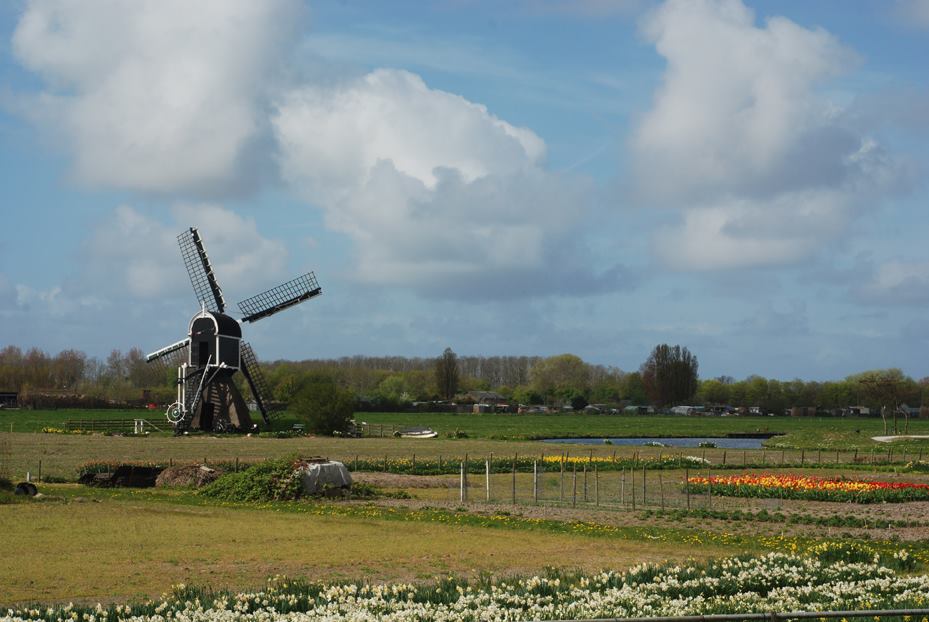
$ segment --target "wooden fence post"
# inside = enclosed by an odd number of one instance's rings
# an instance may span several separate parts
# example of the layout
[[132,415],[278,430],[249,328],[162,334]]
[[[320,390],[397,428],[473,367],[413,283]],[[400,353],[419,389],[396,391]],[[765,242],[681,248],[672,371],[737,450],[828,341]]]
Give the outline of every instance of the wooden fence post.
[[599,476],[598,465],[594,463],[595,490],[595,505],[599,506],[600,502],[599,487]]
[[565,463],[562,458],[560,465],[560,486],[559,501],[562,502],[564,501],[565,473]]
[[490,473],[491,467],[490,460],[489,458],[485,460],[485,500],[490,503],[491,497],[491,480]]
[[466,494],[465,468],[465,464],[463,460],[460,464],[460,502],[465,504],[467,495]]
[[647,498],[646,485],[647,485],[646,478],[646,467],[643,463],[642,471],[643,475],[643,486],[642,501],[642,505],[644,508],[647,504]]
[[533,467],[533,500],[535,504],[538,504],[538,468],[538,462],[534,462]]
[[722,465],[725,466],[727,461],[727,452],[725,449],[723,452],[722,461]]
[[[235,462],[235,472],[238,473],[239,471],[239,457],[236,457]],[[356,462],[355,469],[357,472],[357,458],[356,456]]]

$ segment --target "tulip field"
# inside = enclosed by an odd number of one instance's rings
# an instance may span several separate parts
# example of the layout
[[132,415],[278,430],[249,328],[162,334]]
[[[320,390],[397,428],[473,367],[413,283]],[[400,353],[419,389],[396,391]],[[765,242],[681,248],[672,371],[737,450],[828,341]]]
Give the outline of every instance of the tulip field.
[[687,485],[694,494],[700,494],[709,490],[711,494],[723,496],[796,499],[864,503],[891,503],[929,500],[929,484],[906,482],[899,482],[775,474],[689,477]]

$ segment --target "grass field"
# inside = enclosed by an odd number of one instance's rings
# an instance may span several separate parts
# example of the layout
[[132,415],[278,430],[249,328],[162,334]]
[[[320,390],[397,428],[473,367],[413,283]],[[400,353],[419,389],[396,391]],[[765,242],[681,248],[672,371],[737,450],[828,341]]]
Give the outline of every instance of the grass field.
[[[766,433],[784,435],[770,439],[767,444],[772,447],[782,446],[801,449],[864,449],[873,446],[872,436],[884,434],[883,423],[879,417],[855,418],[785,417],[705,417],[656,415],[644,416],[569,414],[539,415],[426,413],[364,413],[356,413],[356,419],[368,422],[370,435],[390,434],[393,429],[414,426],[428,426],[445,438],[457,431],[472,439],[505,440],[532,440],[546,438],[576,437],[721,436],[732,433]],[[61,427],[67,419],[125,419],[144,418],[159,424],[165,421],[160,411],[138,410],[64,410],[0,410],[0,431],[37,432],[46,426]],[[910,419],[909,434],[929,434],[929,419]],[[297,419],[293,414],[286,414],[275,424],[278,429],[289,429]],[[926,441],[906,441],[912,447],[929,446]],[[904,423],[901,418],[898,425],[902,433]]]
[[66,484],[44,490],[64,500],[0,505],[0,556],[23,563],[0,564],[0,605],[26,601],[118,601],[141,595],[153,597],[177,583],[236,588],[259,587],[267,577],[278,574],[330,581],[346,579],[375,581],[424,580],[439,575],[474,576],[482,572],[500,575],[532,573],[546,567],[596,570],[664,559],[701,558],[733,552],[738,547],[715,545],[696,551],[683,549],[679,542],[644,541],[520,529],[488,529],[465,524],[389,520],[337,514],[330,516],[276,509],[208,506],[195,503],[185,497],[159,491],[103,493]]
[[[575,437],[637,437],[724,436],[730,433],[773,433],[786,435],[771,439],[768,444],[772,447],[782,445],[795,448],[867,448],[874,443],[870,437],[884,433],[881,418],[733,417],[655,416],[618,416],[575,414],[529,415],[424,413],[358,413],[356,417],[374,426],[373,432],[377,433],[376,426],[428,426],[444,436],[457,430],[463,431],[468,437],[506,440]],[[929,419],[914,419],[910,421],[910,434],[929,434]]]

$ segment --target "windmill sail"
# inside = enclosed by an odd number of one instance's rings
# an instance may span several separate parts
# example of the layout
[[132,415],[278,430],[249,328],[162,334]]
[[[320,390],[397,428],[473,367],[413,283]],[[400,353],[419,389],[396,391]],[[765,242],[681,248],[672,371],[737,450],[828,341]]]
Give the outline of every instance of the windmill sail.
[[221,289],[218,285],[200,236],[196,228],[192,227],[177,237],[183,259],[198,301],[204,305],[210,311],[223,313],[225,309],[225,303]]
[[272,315],[282,310],[301,303],[320,294],[321,290],[314,273],[310,272],[262,293],[237,303],[243,316],[242,321],[247,322],[253,322]]
[[174,367],[188,358],[188,350],[190,342],[189,337],[151,353],[146,356],[146,362],[151,363],[155,362],[168,367]]
[[271,421],[279,411],[271,403],[272,396],[268,385],[258,364],[257,359],[249,343],[244,341],[240,343],[241,369],[249,385],[252,394],[266,424],[270,424]]

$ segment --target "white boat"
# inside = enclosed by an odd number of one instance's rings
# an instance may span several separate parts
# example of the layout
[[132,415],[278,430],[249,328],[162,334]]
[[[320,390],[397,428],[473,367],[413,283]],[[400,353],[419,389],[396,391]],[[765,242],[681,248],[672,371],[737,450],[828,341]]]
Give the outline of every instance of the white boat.
[[438,437],[438,433],[430,429],[419,429],[415,430],[399,431],[399,438],[422,439],[429,439]]

